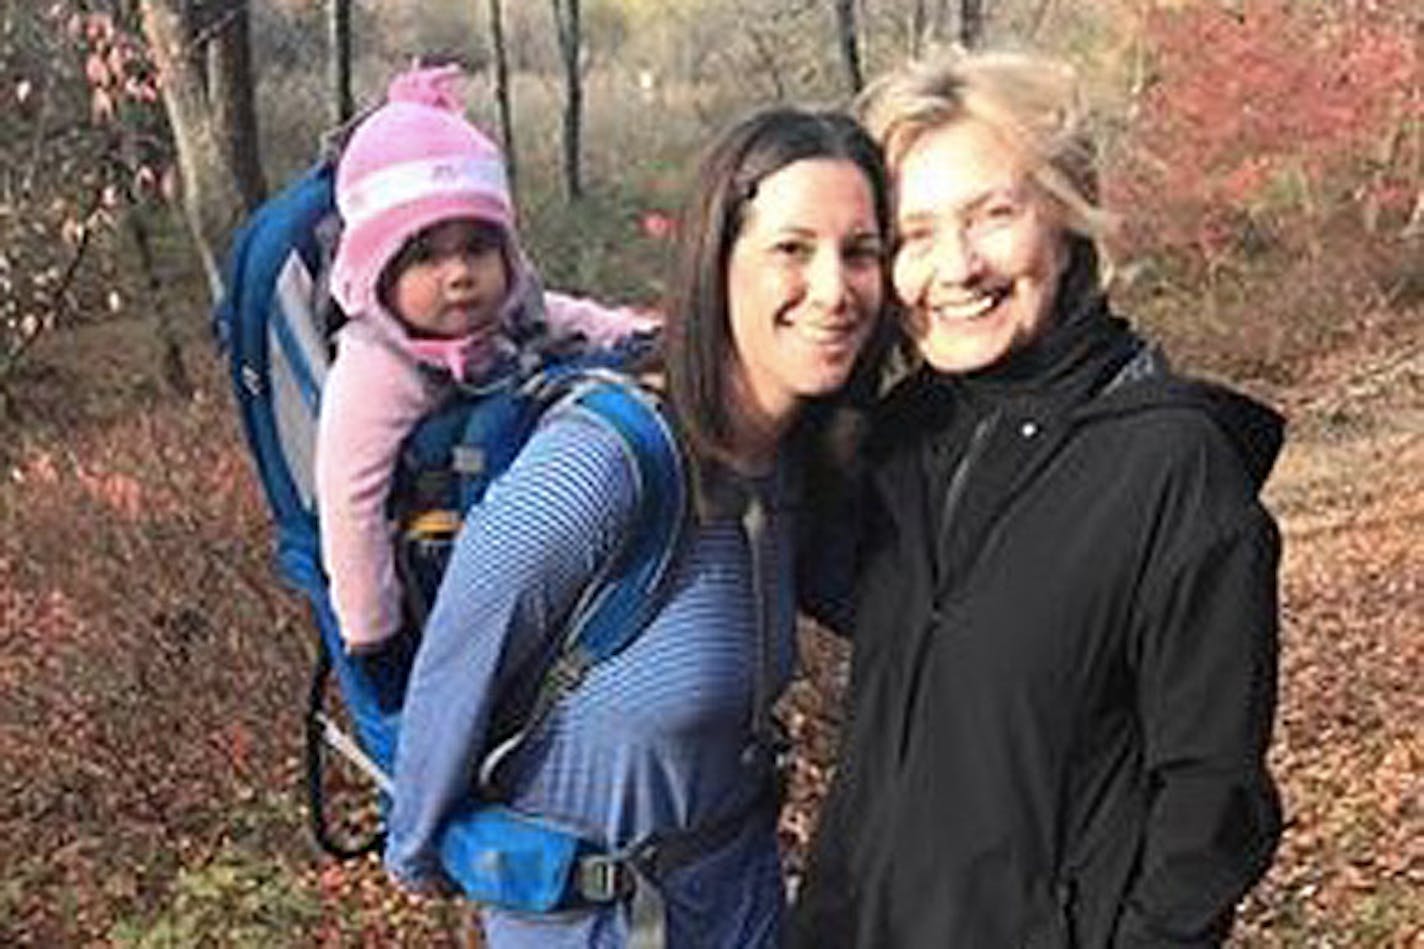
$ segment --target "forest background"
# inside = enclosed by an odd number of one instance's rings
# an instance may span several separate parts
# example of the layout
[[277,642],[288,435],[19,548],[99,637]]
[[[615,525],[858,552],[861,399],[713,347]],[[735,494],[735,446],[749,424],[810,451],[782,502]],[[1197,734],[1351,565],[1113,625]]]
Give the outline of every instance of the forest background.
[[[1272,759],[1288,808],[1287,834],[1272,872],[1244,906],[1232,940],[1247,946],[1424,945],[1424,467],[1424,11],[1412,0],[433,0],[0,0],[0,945],[459,945],[478,941],[458,903],[398,895],[372,860],[332,863],[308,842],[302,785],[302,715],[313,642],[301,603],[280,587],[270,564],[271,532],[207,325],[218,260],[240,214],[314,160],[323,131],[378,96],[387,77],[417,54],[466,63],[470,114],[513,145],[525,240],[554,287],[658,306],[686,180],[698,148],[733,115],[777,100],[843,105],[865,78],[943,43],[1035,46],[1075,62],[1099,105],[1107,198],[1122,213],[1118,301],[1187,368],[1231,381],[1287,411],[1292,437],[1266,493],[1285,530],[1281,700]],[[845,648],[809,626],[802,632],[806,670],[782,710],[799,745],[782,830],[794,878],[832,762]]]

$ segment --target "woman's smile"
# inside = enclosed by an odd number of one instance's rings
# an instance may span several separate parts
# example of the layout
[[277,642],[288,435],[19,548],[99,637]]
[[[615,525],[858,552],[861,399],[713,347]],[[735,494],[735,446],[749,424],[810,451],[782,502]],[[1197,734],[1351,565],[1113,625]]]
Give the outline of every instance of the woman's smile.
[[900,245],[894,263],[895,287],[906,308],[907,328],[924,358],[940,372],[963,373],[990,367],[1044,332],[1051,318],[1054,294],[1067,257],[1056,207],[1032,185],[1025,157],[994,130],[978,120],[964,119],[926,134],[907,150],[900,169],[899,206]]
[[730,322],[737,349],[736,372],[750,411],[771,419],[788,420],[801,399],[828,394],[844,383],[877,320],[884,293],[883,245],[870,185],[862,171],[850,160],[817,158],[797,161],[763,178],[748,208],[746,221],[732,249],[727,278]]

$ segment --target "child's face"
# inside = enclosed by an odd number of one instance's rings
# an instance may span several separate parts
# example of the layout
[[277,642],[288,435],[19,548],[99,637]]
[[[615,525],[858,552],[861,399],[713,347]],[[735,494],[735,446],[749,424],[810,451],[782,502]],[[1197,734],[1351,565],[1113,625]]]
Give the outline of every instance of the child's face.
[[469,219],[455,219],[435,224],[411,238],[389,267],[392,278],[385,295],[386,303],[416,336],[456,339],[473,334],[494,334],[508,289],[503,233],[497,227]]

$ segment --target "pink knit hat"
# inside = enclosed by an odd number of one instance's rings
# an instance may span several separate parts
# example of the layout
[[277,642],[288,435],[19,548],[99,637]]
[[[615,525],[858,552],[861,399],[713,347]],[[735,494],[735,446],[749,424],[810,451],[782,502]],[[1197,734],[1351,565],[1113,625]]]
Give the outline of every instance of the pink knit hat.
[[514,213],[503,159],[498,147],[464,118],[455,87],[462,75],[458,65],[412,70],[397,76],[388,87],[387,102],[361,123],[342,152],[336,175],[336,203],[344,225],[331,272],[333,298],[349,314],[356,315],[377,308],[377,286],[382,272],[408,239],[430,225],[455,217],[469,217],[497,224],[512,238]]

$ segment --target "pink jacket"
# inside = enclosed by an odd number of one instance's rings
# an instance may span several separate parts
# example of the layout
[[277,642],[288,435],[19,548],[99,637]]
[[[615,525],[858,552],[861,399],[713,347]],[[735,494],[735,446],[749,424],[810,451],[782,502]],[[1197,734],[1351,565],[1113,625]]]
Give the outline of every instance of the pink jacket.
[[[386,505],[401,444],[420,419],[437,406],[439,391],[418,369],[416,360],[445,366],[463,377],[471,356],[459,344],[415,347],[389,313],[375,312],[351,320],[339,333],[337,354],[323,387],[316,448],[316,484],[323,559],[329,578],[332,603],[348,651],[369,650],[395,633],[402,623],[401,590],[394,568],[394,527],[387,518]],[[593,302],[546,291],[543,304],[550,337],[556,340],[582,334],[592,347],[605,347],[656,324],[652,318],[629,309],[610,309]]]

